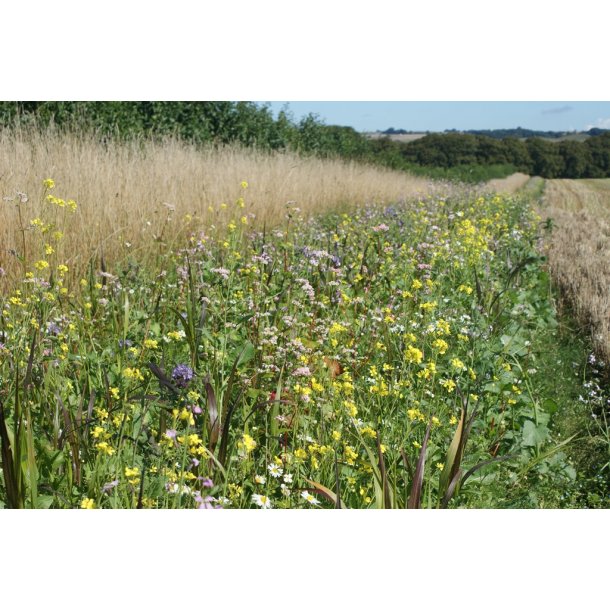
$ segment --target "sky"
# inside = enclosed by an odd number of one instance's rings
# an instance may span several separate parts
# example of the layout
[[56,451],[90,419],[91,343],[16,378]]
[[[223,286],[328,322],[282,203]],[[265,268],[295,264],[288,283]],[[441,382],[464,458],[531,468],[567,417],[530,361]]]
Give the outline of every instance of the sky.
[[359,131],[382,131],[391,127],[411,131],[443,131],[449,129],[465,130],[474,129],[498,129],[522,127],[528,129],[550,131],[585,131],[593,127],[610,128],[610,101],[489,101],[485,102],[465,101],[404,101],[293,101],[289,102],[275,101],[270,103],[275,116],[286,105],[296,120],[313,112],[327,124],[350,126]]

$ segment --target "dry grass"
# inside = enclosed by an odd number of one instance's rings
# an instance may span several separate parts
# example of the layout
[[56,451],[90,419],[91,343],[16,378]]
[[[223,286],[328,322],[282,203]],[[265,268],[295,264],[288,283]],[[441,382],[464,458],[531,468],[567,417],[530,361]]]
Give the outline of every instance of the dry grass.
[[[89,136],[50,132],[0,132],[0,196],[12,196],[17,191],[28,193],[29,201],[22,207],[27,221],[41,214],[41,208],[50,204],[42,202],[42,180],[51,176],[57,185],[53,192],[56,196],[76,199],[78,211],[69,218],[63,250],[59,254],[76,268],[82,269],[94,255],[102,250],[109,264],[125,255],[128,242],[130,252],[138,251],[143,255],[158,243],[158,238],[179,240],[193,230],[220,221],[225,212],[219,206],[225,201],[231,209],[238,197],[245,195],[248,211],[255,214],[257,223],[275,224],[284,217],[286,202],[293,201],[307,215],[340,205],[356,205],[370,201],[394,201],[430,192],[430,181],[403,173],[344,162],[300,158],[293,154],[269,154],[232,147],[200,150],[175,140],[158,143],[144,141],[120,145],[106,145]],[[22,251],[22,239],[15,205],[0,202],[0,265],[11,274],[18,267],[11,250]],[[239,185],[244,179],[250,184],[245,194]],[[172,214],[164,202],[175,208]],[[186,215],[192,215],[192,220],[185,222]]]
[[555,227],[547,243],[551,272],[573,305],[579,318],[591,328],[595,349],[606,361],[610,361],[610,180],[548,180],[544,198],[546,203],[543,213],[548,218],[552,218]]
[[490,190],[506,194],[512,194],[524,187],[530,180],[530,176],[522,173],[515,173],[503,179],[495,179],[488,181],[487,186]]

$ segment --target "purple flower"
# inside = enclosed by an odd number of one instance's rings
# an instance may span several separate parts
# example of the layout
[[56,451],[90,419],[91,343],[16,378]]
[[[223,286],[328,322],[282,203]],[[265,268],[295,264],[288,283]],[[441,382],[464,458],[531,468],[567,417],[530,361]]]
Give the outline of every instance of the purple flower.
[[175,382],[178,387],[185,388],[192,379],[194,375],[193,369],[184,364],[178,364],[174,369],[172,373],[172,378]]
[[60,334],[61,330],[59,326],[53,322],[52,321],[48,323],[47,328],[47,332],[56,336]]
[[118,341],[119,348],[130,347],[134,344],[133,343],[131,340],[127,339],[123,340],[122,339]]
[[194,498],[196,503],[198,504],[198,509],[208,509],[221,508],[217,503],[217,499],[211,496],[206,496],[204,499],[198,491]]
[[213,481],[209,478],[204,478],[201,483],[203,487],[208,488],[212,488],[214,484],[213,485]]
[[114,480],[110,482],[105,484],[102,488],[102,492],[104,493],[108,493],[119,484],[119,480]]
[[177,432],[175,429],[168,429],[165,431],[165,435],[167,438],[174,439],[176,438]]

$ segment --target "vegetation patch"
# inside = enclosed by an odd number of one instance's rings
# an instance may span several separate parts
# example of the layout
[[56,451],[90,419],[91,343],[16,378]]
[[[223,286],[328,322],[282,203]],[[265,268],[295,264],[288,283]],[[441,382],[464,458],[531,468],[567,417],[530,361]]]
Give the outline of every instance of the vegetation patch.
[[540,222],[527,199],[501,196],[436,195],[394,204],[373,204],[348,212],[303,218],[295,205],[286,206],[281,223],[270,229],[250,225],[247,181],[241,184],[242,193],[228,204],[226,220],[190,234],[185,244],[160,253],[154,265],[142,265],[136,254],[110,268],[99,258],[77,282],[70,282],[69,268],[50,239],[76,211],[79,202],[54,194],[62,188],[49,178],[44,181],[46,209],[38,219],[27,218],[27,204],[18,195],[12,202],[36,239],[22,259],[19,285],[2,291],[0,322],[0,394],[1,502],[8,507],[157,508],[377,508],[547,506],[546,496],[529,493],[534,489],[570,488],[577,475],[564,450],[575,438],[558,435],[552,424],[559,405],[544,393],[540,374],[544,340],[558,327],[544,263],[537,250]]

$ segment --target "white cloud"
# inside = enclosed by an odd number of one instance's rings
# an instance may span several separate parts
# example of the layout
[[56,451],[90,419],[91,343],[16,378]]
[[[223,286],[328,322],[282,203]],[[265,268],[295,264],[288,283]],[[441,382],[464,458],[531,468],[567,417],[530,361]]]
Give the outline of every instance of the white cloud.
[[587,131],[593,128],[595,128],[610,129],[610,118],[598,118],[596,123],[594,124],[590,124],[585,127],[585,131]]

